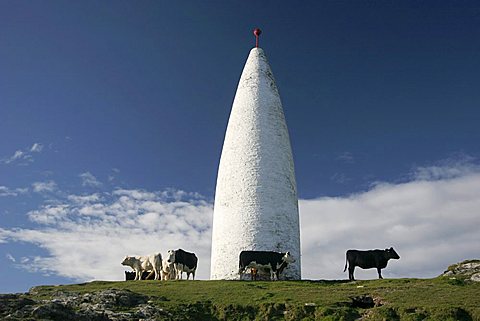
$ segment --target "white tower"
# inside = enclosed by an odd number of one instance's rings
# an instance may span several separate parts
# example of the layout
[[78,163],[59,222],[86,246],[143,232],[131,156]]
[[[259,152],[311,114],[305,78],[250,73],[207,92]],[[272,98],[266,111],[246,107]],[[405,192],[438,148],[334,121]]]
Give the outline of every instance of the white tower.
[[[251,50],[238,85],[227,128],[218,173],[214,209],[212,240],[211,279],[238,279],[239,255],[242,250],[276,251],[283,252],[290,251],[296,262],[290,264],[281,277],[289,279],[301,279],[300,244],[298,202],[293,159],[288,132],[280,98],[271,70],[264,52],[261,48],[256,47]],[[259,30],[256,34],[258,42]]]

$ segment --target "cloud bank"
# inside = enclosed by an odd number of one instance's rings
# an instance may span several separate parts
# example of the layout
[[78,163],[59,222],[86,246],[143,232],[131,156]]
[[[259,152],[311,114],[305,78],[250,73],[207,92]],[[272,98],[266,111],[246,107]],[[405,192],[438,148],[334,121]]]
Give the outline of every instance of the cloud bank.
[[[303,270],[305,278],[346,278],[348,273],[343,273],[346,249],[384,249],[393,246],[402,258],[398,261],[391,261],[383,274],[386,277],[431,277],[439,275],[449,265],[464,259],[478,257],[478,246],[480,239],[478,228],[480,221],[480,174],[476,173],[458,177],[433,181],[429,180],[418,180],[400,184],[378,184],[369,191],[347,197],[330,198],[330,197],[300,201]],[[358,275],[365,278],[376,278],[375,269],[367,272],[356,271]]]
[[20,241],[30,243],[46,250],[51,255],[44,257],[39,256],[16,258],[14,253],[10,254],[14,260],[23,262],[20,266],[32,272],[40,272],[48,275],[55,274],[81,281],[94,279],[119,280],[123,278],[124,267],[119,264],[125,255],[142,255],[160,251],[164,253],[169,249],[183,248],[187,250],[194,250],[200,258],[199,275],[207,276],[209,263],[206,258],[210,257],[210,228],[212,217],[212,205],[194,194],[177,191],[148,192],[141,190],[116,190],[111,193],[99,193],[87,195],[70,195],[64,199],[50,200],[42,207],[27,214],[30,221],[36,224],[39,228],[31,229],[0,229],[0,242]]
[[[441,273],[448,265],[465,259],[478,257],[480,210],[480,172],[476,166],[450,164],[417,169],[408,182],[396,183],[378,183],[368,191],[344,197],[325,197],[299,201],[301,225],[303,279],[344,279],[348,276],[343,271],[346,249],[368,249],[394,247],[402,258],[397,261],[391,261],[383,273],[384,277],[433,277]],[[9,254],[11,263],[30,271],[64,276],[80,281],[97,279],[112,280],[122,280],[124,267],[119,264],[125,255],[139,255],[179,248],[195,252],[199,258],[198,279],[208,279],[210,272],[210,253],[213,204],[198,194],[175,190],[149,191],[138,189],[118,189],[113,191],[82,195],[57,196],[55,200],[49,199],[39,208],[26,214],[36,228],[0,229],[0,242],[27,242],[46,250],[49,256],[16,257],[14,252]],[[356,278],[377,278],[375,270],[360,271],[357,267]]]

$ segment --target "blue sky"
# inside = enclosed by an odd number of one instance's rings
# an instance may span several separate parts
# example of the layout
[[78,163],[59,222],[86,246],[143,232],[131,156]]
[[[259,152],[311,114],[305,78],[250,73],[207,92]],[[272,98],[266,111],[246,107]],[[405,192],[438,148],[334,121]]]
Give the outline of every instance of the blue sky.
[[[478,226],[480,190],[480,117],[478,84],[480,72],[480,5],[473,1],[322,1],[297,3],[284,1],[180,1],[80,1],[0,1],[0,273],[11,276],[0,284],[0,292],[24,291],[33,285],[65,283],[96,279],[121,279],[123,270],[119,263],[125,254],[141,254],[181,247],[200,253],[199,277],[208,278],[211,217],[217,168],[230,109],[243,65],[254,42],[253,27],[263,29],[260,44],[267,54],[280,91],[292,143],[300,202],[302,229],[303,274],[309,278],[340,278],[346,248],[377,248],[395,246],[402,259],[392,263],[383,275],[394,277],[429,277],[437,275],[450,263],[478,255],[479,238],[471,226]],[[434,261],[426,254],[438,252]]]

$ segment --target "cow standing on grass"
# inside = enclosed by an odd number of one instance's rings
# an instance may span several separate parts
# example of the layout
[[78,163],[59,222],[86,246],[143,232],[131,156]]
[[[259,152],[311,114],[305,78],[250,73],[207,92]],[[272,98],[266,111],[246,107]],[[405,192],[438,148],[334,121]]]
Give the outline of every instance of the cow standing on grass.
[[347,264],[348,262],[349,280],[354,281],[354,270],[356,265],[363,269],[377,268],[378,274],[380,279],[382,279],[381,270],[386,267],[389,259],[399,259],[399,256],[392,247],[390,249],[380,250],[379,249],[373,250],[364,251],[356,250],[348,250],[346,253],[346,261],[344,271],[345,272],[347,268]]
[[145,256],[126,256],[121,264],[126,266],[130,266],[134,270],[136,274],[135,276],[135,280],[142,280],[142,273],[145,271],[153,271],[149,274],[155,273],[155,280],[161,280],[162,262],[162,257],[160,253],[156,254]]
[[270,251],[241,251],[239,258],[239,273],[241,278],[242,274],[249,269],[251,270],[252,280],[256,279],[257,271],[270,271],[270,280],[278,280],[279,276],[287,266],[290,262],[291,263],[295,262],[295,259],[291,256],[290,252],[283,253]]
[[181,279],[184,271],[187,275],[187,281],[189,278],[190,274],[192,274],[192,278],[194,281],[196,269],[197,268],[198,260],[197,256],[193,253],[187,252],[181,249],[176,250],[169,250],[167,256],[167,263],[169,264],[173,263],[176,279]]
[[175,272],[175,268],[174,263],[167,261],[169,260],[169,256],[168,256],[163,260],[162,265],[162,279],[165,280],[175,280],[176,276]]

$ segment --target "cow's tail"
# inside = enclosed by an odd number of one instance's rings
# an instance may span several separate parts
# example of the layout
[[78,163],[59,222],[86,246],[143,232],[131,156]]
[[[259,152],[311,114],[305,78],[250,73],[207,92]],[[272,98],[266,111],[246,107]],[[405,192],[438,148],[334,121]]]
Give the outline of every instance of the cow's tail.
[[346,254],[346,259],[345,266],[343,272],[345,272],[347,268],[347,263],[348,261],[347,256]]

